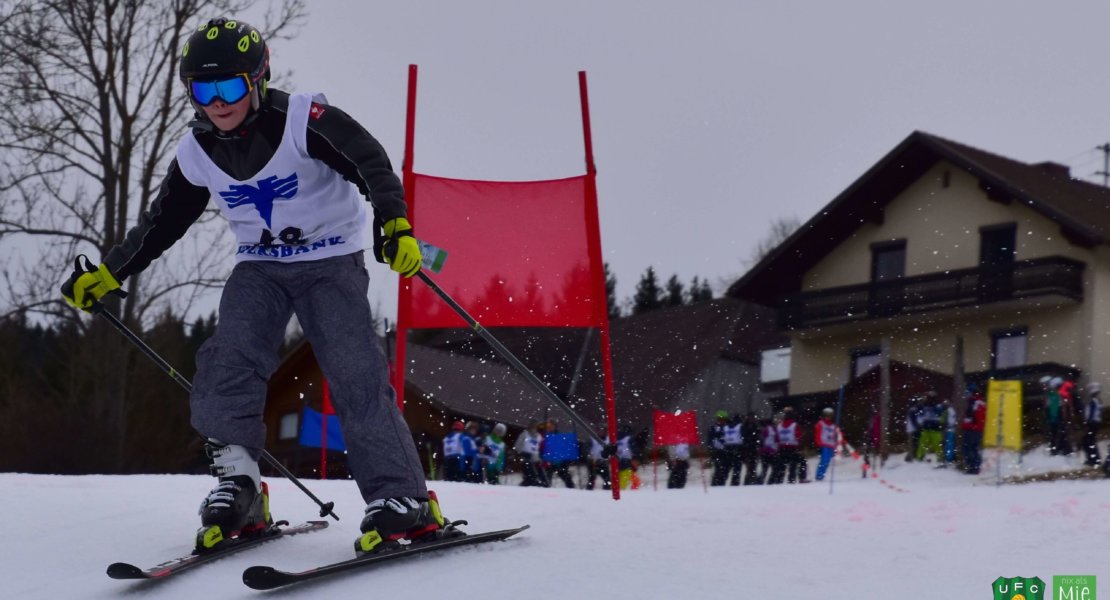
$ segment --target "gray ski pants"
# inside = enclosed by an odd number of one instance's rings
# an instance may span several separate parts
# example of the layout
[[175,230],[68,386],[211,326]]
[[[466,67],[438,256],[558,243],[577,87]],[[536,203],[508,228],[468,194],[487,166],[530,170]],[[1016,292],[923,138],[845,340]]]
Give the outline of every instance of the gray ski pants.
[[216,333],[203,344],[197,355],[198,370],[191,396],[191,424],[201,435],[230,444],[243,445],[259,456],[267,437],[263,417],[268,381],[280,361],[277,352],[292,314],[296,314],[330,387],[332,400],[342,427],[349,468],[365,501],[400,496],[428,498],[423,472],[409,428],[396,405],[395,394],[389,382],[386,360],[374,333],[367,293],[369,279],[362,252],[349,255],[295,263],[248,261],[236,264],[222,294]]

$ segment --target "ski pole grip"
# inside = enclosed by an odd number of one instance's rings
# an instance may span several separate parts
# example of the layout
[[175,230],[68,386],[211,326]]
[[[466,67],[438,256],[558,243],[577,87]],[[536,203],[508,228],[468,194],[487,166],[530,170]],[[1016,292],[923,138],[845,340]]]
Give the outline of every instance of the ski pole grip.
[[[97,271],[98,267],[84,254],[80,254],[75,258],[74,267],[75,271],[81,273],[91,273]],[[105,309],[103,305],[98,299],[89,307],[88,311],[95,314],[100,312]],[[108,292],[121,298],[126,298],[129,294],[121,288]]]
[[84,254],[80,254],[75,259],[74,266],[74,270],[80,273],[87,273],[94,272],[96,269],[91,260]]

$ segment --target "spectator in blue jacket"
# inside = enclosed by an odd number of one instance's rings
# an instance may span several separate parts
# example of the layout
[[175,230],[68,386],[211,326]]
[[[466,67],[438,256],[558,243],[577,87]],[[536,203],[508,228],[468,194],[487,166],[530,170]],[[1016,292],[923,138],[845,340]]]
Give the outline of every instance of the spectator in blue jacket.
[[452,430],[443,440],[443,461],[444,481],[463,481],[466,469],[464,449],[465,425],[462,421],[455,421],[452,425]]
[[464,460],[464,464],[463,481],[474,483],[483,483],[482,461],[479,456],[478,440],[480,439],[479,426],[477,422],[473,421],[466,422],[465,430],[462,440]]
[[[575,483],[569,469],[571,464],[577,457],[558,456],[549,458],[550,462],[548,472],[549,480],[553,483],[556,476],[562,481],[567,488],[576,488]],[[559,435],[558,423],[554,420],[550,420],[547,424],[545,434],[545,443],[548,436]]]

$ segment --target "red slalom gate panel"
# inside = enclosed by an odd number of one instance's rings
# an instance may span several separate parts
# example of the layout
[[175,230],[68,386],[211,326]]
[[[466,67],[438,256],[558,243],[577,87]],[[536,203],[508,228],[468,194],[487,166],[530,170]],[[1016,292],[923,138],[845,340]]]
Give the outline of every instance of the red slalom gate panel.
[[[600,257],[590,257],[586,223],[586,176],[556,180],[523,182],[497,182],[451,179],[415,174],[412,213],[416,236],[448,252],[447,264],[435,281],[484,326],[511,327],[595,327],[605,323],[605,298],[596,298],[594,269],[602,269]],[[440,328],[467,327],[466,323],[425,285],[412,288],[412,315],[407,325],[412,328]]]

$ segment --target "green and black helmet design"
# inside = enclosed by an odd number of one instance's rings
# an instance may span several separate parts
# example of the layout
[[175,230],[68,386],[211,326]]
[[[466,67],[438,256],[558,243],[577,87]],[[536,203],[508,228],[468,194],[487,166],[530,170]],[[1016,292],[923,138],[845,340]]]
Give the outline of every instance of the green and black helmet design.
[[[267,82],[270,76],[269,51],[264,39],[257,29],[243,21],[215,18],[201,26],[189,36],[182,49],[179,67],[179,77],[187,86],[189,79],[212,80],[246,73],[253,87],[252,106],[256,111],[265,95]],[[197,106],[198,113],[204,114]]]

